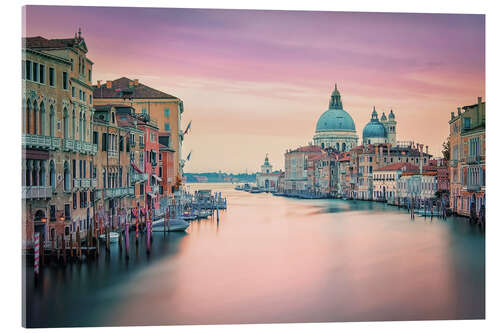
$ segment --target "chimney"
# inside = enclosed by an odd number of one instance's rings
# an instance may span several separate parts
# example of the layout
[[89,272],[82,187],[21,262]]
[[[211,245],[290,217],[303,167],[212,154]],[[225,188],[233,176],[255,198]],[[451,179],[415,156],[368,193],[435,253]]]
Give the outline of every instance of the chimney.
[[461,108],[459,107],[457,107],[458,115],[459,117],[461,114]]
[[482,102],[482,97],[480,96],[476,99],[478,100],[478,104],[481,104]]
[[134,86],[138,86],[139,84],[139,80],[138,79],[134,79],[133,84]]
[[108,80],[106,82],[106,87],[107,89],[111,89],[112,87],[112,81]]
[[455,119],[454,118],[454,112],[451,112],[451,120]]
[[97,80],[97,88],[101,88],[101,80]]

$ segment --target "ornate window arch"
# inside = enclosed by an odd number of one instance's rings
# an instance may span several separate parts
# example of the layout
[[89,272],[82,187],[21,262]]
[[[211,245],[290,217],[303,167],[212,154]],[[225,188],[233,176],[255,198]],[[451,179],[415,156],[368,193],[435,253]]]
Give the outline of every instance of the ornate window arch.
[[31,112],[32,104],[30,98],[28,98],[26,103],[26,107],[25,126],[25,130],[27,134],[30,134],[31,127],[30,124],[31,116]]
[[34,102],[33,109],[33,125],[34,123],[33,130],[33,134],[38,134],[38,128],[37,124],[38,120],[38,113],[39,109],[37,104],[38,103]]
[[46,123],[45,119],[46,115],[45,110],[45,105],[43,101],[42,101],[40,105],[40,113],[39,117],[40,131],[40,135],[45,135],[45,123]]
[[52,105],[50,105],[49,112],[49,134],[51,137],[55,137],[55,115],[54,106]]

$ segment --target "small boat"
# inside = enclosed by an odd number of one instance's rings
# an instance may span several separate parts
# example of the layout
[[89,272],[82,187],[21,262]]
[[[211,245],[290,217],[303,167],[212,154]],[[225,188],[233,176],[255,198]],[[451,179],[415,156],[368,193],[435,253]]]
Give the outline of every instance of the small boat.
[[171,231],[185,231],[190,224],[184,220],[182,219],[175,218],[171,219],[168,219],[165,225],[164,224],[164,219],[161,219],[157,221],[153,222],[153,224],[152,231],[156,232]]
[[[119,233],[115,232],[109,232],[109,241],[110,243],[114,243],[118,242],[120,235]],[[105,242],[106,240],[106,234],[101,234],[99,237],[100,240]]]
[[239,185],[237,186],[233,189],[238,190],[240,190],[238,191],[244,190],[243,186]]
[[197,213],[198,218],[207,218],[211,215],[213,214],[210,211],[206,210],[202,210]]
[[180,218],[186,221],[189,221],[194,220],[198,218],[198,215],[190,213],[184,213],[184,214],[180,216]]
[[250,193],[259,193],[263,192],[260,188],[256,187],[252,187],[250,190]]

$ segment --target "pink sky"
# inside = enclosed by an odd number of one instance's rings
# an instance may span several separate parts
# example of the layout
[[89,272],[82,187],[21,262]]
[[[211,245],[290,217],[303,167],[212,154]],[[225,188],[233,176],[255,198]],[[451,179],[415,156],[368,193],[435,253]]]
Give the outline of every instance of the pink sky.
[[361,141],[363,127],[369,120],[373,105],[381,113],[392,108],[396,115],[398,140],[413,140],[428,145],[432,154],[441,155],[441,145],[447,136],[450,112],[456,111],[457,106],[475,104],[479,95],[485,97],[485,23],[483,15],[321,12],[137,8],[27,6],[25,35],[52,38],[72,37],[80,25],[89,50],[88,56],[95,62],[93,80],[108,80],[125,76],[179,97],[184,100],[183,128],[192,119],[192,129],[184,142],[184,156],[192,150],[192,157],[185,167],[186,172],[221,171],[232,172],[257,171],[267,152],[275,168],[283,168],[283,155],[286,150],[311,142],[317,119],[327,108],[330,94],[336,81],[342,96],[344,109],[353,117]]

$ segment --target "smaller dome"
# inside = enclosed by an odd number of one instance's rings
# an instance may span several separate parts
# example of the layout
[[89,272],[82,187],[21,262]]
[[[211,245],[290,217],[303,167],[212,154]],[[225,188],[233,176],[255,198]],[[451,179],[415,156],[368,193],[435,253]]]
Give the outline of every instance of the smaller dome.
[[[386,138],[387,136],[387,132],[384,125],[378,120],[378,115],[374,106],[372,113],[371,119],[369,123],[364,127],[363,132],[363,139],[368,138]],[[385,116],[384,114],[383,117]]]
[[382,121],[386,121],[387,119],[386,114],[385,116],[385,112],[384,111],[380,119]]
[[391,120],[395,119],[395,116],[392,109],[391,108],[389,115],[389,119],[393,119]]

